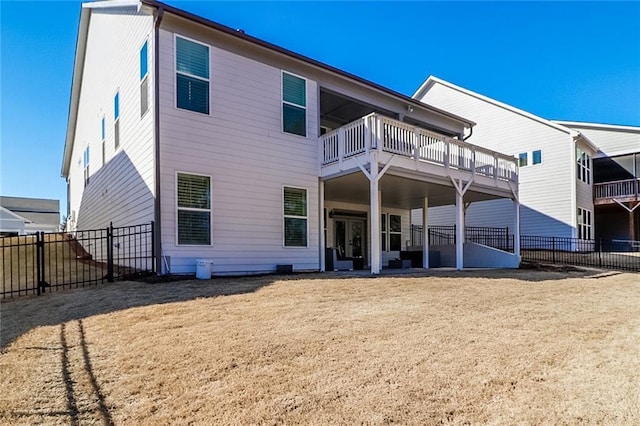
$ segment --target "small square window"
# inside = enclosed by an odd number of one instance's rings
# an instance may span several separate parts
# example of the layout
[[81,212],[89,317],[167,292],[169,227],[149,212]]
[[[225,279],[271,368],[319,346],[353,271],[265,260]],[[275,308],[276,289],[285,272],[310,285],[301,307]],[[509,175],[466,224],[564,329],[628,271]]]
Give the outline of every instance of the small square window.
[[542,162],[542,157],[541,150],[537,150],[532,152],[532,164],[534,165],[543,163]]
[[524,152],[526,153],[521,153],[518,155],[519,161],[519,166],[522,167],[527,166],[528,164],[528,153]]

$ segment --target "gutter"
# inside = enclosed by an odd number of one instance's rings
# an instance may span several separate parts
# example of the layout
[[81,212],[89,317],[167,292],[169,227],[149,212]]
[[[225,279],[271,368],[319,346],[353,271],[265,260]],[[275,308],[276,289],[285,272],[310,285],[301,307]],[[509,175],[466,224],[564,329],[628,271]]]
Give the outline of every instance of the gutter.
[[258,46],[302,62],[322,70],[356,82],[360,84],[396,98],[411,105],[454,120],[467,124],[471,127],[478,124],[468,119],[427,104],[386,87],[340,69],[303,55],[238,31],[229,27],[183,10],[163,3],[156,0],[140,0],[141,4],[156,8],[162,8],[167,12],[177,16],[194,22],[204,26],[224,33]]
[[164,13],[164,9],[163,5],[159,5],[155,19],[154,26],[154,157],[155,192],[154,203],[154,227],[155,239],[154,243],[155,261],[155,270],[158,275],[160,273],[162,265],[161,259],[163,258],[162,249],[161,226],[160,177],[160,103],[159,94],[160,90],[159,81],[159,29]]

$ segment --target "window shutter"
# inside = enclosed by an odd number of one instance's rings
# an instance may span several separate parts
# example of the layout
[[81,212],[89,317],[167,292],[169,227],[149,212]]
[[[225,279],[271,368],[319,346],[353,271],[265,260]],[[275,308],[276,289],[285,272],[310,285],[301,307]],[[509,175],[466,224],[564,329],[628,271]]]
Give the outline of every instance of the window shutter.
[[209,78],[209,50],[208,46],[197,43],[178,37],[176,40],[176,47],[177,51],[176,58],[176,71],[207,79]]

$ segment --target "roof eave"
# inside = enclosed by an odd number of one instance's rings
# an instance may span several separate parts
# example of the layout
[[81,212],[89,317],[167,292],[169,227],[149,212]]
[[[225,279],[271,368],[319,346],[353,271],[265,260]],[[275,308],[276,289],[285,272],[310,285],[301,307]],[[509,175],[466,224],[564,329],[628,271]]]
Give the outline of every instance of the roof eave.
[[164,11],[195,22],[234,37],[303,62],[320,69],[352,80],[356,82],[397,98],[414,106],[428,110],[434,113],[457,121],[472,127],[476,125],[476,123],[468,119],[432,106],[381,85],[340,69],[316,60],[236,30],[232,28],[155,0],[140,0],[142,4],[156,8],[163,7]]

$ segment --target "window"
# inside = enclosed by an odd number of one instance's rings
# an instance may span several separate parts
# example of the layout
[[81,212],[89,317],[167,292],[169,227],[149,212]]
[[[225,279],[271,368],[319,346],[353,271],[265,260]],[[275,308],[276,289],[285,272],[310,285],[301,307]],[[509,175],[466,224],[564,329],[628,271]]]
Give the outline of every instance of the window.
[[306,80],[297,76],[283,72],[282,75],[282,120],[284,132],[298,135],[306,137]]
[[207,176],[178,173],[177,178],[177,239],[179,245],[211,245],[211,198],[210,177]]
[[176,37],[176,99],[178,108],[189,110],[205,114],[209,114],[209,47],[203,44],[180,37]]
[[578,239],[592,240],[592,215],[591,211],[581,208],[577,208],[577,217]]
[[518,155],[519,161],[519,166],[522,167],[527,166],[528,164],[528,153],[524,152],[526,153],[521,153]]
[[381,251],[387,251],[387,215],[382,213],[381,218]]
[[149,104],[148,100],[149,96],[148,83],[148,43],[146,40],[140,51],[140,97],[141,117],[147,112],[149,108]]
[[402,247],[401,222],[401,216],[397,215],[389,214],[389,245],[390,251],[400,251]]
[[119,129],[119,92],[116,92],[115,96],[114,97],[114,145],[115,149],[119,149],[119,136],[120,138]]
[[534,165],[543,163],[542,162],[542,157],[541,150],[536,150],[532,152],[532,164]]
[[84,178],[84,182],[85,188],[89,183],[89,176],[90,172],[89,167],[90,160],[89,153],[89,149],[88,145],[85,149],[83,156],[83,162]]
[[105,148],[106,130],[105,117],[103,116],[101,120],[101,146],[102,162],[103,167],[105,163]]
[[283,192],[284,233],[284,247],[307,247],[307,224],[308,220],[307,215],[307,189],[284,187]]
[[577,179],[587,184],[591,184],[591,157],[585,152],[581,149],[577,147]]

